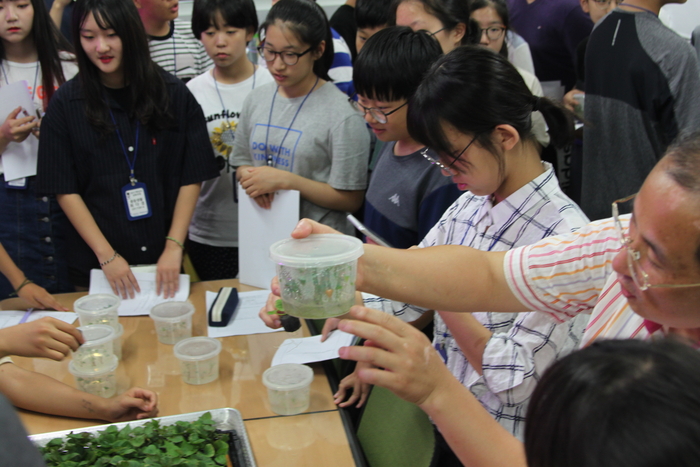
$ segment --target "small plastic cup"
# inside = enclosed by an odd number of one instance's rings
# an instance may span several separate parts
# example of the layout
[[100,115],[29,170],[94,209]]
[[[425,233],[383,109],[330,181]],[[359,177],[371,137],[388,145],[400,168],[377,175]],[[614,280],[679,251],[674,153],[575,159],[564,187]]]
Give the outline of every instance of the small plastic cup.
[[105,370],[111,363],[111,359],[114,355],[113,346],[113,342],[115,335],[115,331],[111,326],[105,325],[91,325],[78,327],[84,337],[85,341],[73,354],[72,364],[76,370],[86,372],[100,372]]
[[115,395],[117,387],[116,380],[116,369],[118,365],[118,358],[112,354],[106,361],[105,367],[98,371],[86,371],[76,368],[75,361],[71,361],[69,365],[69,371],[74,377],[79,390],[101,397],[109,398]]
[[94,294],[82,297],[74,302],[74,310],[78,315],[81,326],[85,326],[97,324],[102,324],[111,326],[116,330],[119,324],[118,319],[118,309],[121,303],[121,299],[117,296],[109,294]]
[[331,234],[316,234],[303,239],[287,239],[274,243],[270,248],[270,258],[277,263],[277,271],[285,313],[301,318],[318,319],[333,317],[344,314],[353,306],[355,299],[355,283],[358,258],[364,253],[362,242],[355,237]]
[[122,347],[121,340],[124,330],[123,325],[119,324],[115,332],[115,336],[113,342],[113,352],[116,357],[120,360],[122,359]]
[[182,302],[172,301],[159,304],[153,307],[149,314],[154,321],[156,331],[158,339],[161,343],[170,345],[175,344],[182,340],[192,336],[192,316],[196,310],[190,302]]
[[267,369],[263,374],[263,384],[267,387],[269,400],[272,411],[280,415],[293,415],[305,412],[308,409],[310,401],[310,385],[313,379],[313,370],[308,366],[299,364],[289,363],[277,365]]
[[180,361],[180,366],[182,378],[185,383],[195,385],[205,384],[217,380],[219,375],[219,354],[222,348],[221,342],[215,339],[207,337],[193,337],[182,340],[176,344],[173,350],[175,355]]
[[583,118],[584,114],[585,104],[585,93],[575,93],[572,97],[579,102],[578,103],[574,108],[574,112],[579,118]]

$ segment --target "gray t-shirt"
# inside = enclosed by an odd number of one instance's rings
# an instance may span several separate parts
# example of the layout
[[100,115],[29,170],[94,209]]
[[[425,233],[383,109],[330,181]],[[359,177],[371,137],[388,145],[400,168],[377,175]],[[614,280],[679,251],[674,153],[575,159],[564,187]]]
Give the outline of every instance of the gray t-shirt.
[[[362,190],[366,188],[370,142],[369,135],[362,118],[347,101],[347,97],[331,83],[326,83],[312,92],[304,103],[305,96],[288,99],[279,94],[275,83],[271,83],[252,90],[243,105],[234,143],[232,162],[234,166],[250,165],[261,166],[267,163],[268,156],[272,158],[274,167],[292,172],[308,179],[325,183],[338,190]],[[317,221],[348,234],[353,234],[354,230],[345,217],[346,213],[322,207],[301,198],[300,215]]]

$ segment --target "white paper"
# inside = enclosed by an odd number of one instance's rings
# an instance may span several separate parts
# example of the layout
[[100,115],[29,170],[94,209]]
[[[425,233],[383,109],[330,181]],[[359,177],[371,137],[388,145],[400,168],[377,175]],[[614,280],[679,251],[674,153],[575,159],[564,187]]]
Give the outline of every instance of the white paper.
[[[166,299],[156,294],[156,273],[140,272],[132,270],[142,292],[135,294],[134,298],[122,299],[119,309],[119,316],[129,316],[148,315],[150,311],[155,305],[169,301],[187,301],[190,289],[190,276],[185,274],[180,274],[179,279],[179,290],[173,298]],[[90,276],[90,283],[89,294],[106,293],[113,294],[112,289],[103,271],[98,269],[92,269]]]
[[[10,142],[2,154],[2,165],[6,181],[37,175],[38,139],[34,134],[30,134],[23,143]],[[22,107],[31,116],[35,116],[35,109],[26,81],[19,81],[14,83],[0,87],[0,121],[4,122],[8,115],[18,107]],[[17,117],[27,116],[21,113]]]
[[287,363],[295,363],[302,364],[334,359],[339,357],[338,351],[342,347],[352,345],[356,337],[354,335],[337,330],[333,331],[325,342],[321,342],[321,335],[304,338],[298,338],[288,339],[284,341],[275,354],[272,360],[271,366]]
[[[26,322],[31,322],[47,316],[58,319],[69,324],[73,324],[77,318],[77,313],[71,312],[45,311],[34,311],[29,316]],[[0,329],[12,326],[19,324],[26,311],[0,311]]]
[[[283,331],[283,328],[277,329],[272,329],[266,326],[258,315],[259,311],[266,303],[270,290],[263,290],[261,291],[239,292],[239,302],[238,307],[232,319],[226,327],[216,327],[208,326],[208,337],[214,338],[240,335],[257,334]],[[207,313],[217,296],[217,292],[213,292],[207,291],[205,296]]]
[[239,279],[241,283],[262,288],[269,288],[271,279],[276,275],[275,264],[269,259],[269,247],[277,241],[288,238],[299,220],[299,192],[293,190],[276,192],[270,210],[264,209],[258,206],[256,202],[245,193],[246,192],[237,184],[239,223],[238,235],[239,241]]

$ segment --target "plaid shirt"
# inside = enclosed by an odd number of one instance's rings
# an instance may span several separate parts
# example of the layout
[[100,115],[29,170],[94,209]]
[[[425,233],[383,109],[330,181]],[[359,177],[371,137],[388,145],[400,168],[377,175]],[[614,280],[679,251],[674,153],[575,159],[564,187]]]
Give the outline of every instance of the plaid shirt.
[[[559,324],[547,314],[533,312],[512,314],[481,312],[472,315],[493,334],[485,349],[482,361],[483,375],[479,375],[469,363],[440,317],[435,316],[434,344],[452,373],[471,391],[498,422],[521,440],[524,433],[524,422],[528,401],[541,374],[553,361],[578,347],[588,316]],[[454,203],[421,242],[420,247],[443,245],[464,245],[487,251],[503,251],[534,243],[548,236],[571,232],[587,224],[587,219],[580,209],[561,191],[550,164],[545,164],[545,172],[494,206],[491,197],[479,197],[467,192]],[[405,321],[414,321],[425,309],[366,295],[364,305],[395,314]]]

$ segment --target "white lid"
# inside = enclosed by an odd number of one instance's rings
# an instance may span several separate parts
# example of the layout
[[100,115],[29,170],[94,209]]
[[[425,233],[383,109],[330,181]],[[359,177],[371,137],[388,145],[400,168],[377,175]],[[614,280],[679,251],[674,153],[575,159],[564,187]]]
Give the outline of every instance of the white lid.
[[100,345],[112,340],[116,337],[116,333],[113,327],[106,325],[97,324],[93,325],[81,326],[77,328],[82,334],[85,340],[83,345],[92,346]]
[[175,345],[173,350],[176,357],[181,360],[194,361],[206,360],[219,354],[221,350],[222,346],[221,342],[216,339],[201,336],[183,339]]
[[162,321],[177,322],[191,315],[196,311],[194,307],[190,302],[168,301],[154,306],[149,313],[150,317],[156,320]]
[[104,374],[110,373],[115,371],[118,366],[119,360],[115,355],[111,355],[107,358],[106,356],[107,364],[103,370],[97,371],[85,371],[77,369],[74,364],[74,361],[70,361],[69,366],[69,371],[73,376],[80,377],[97,377]]
[[315,234],[303,239],[285,239],[272,244],[268,253],[273,261],[282,265],[294,267],[327,267],[354,261],[364,253],[363,244],[359,239],[348,235],[326,234]]
[[305,365],[293,363],[287,363],[278,365],[268,368],[263,374],[262,380],[265,386],[270,389],[277,390],[288,391],[302,388],[310,385],[313,379],[313,370],[309,367]]
[[93,294],[82,297],[74,302],[74,308],[77,313],[78,312],[101,314],[106,311],[110,311],[119,307],[121,303],[121,300],[118,296],[110,294]]

